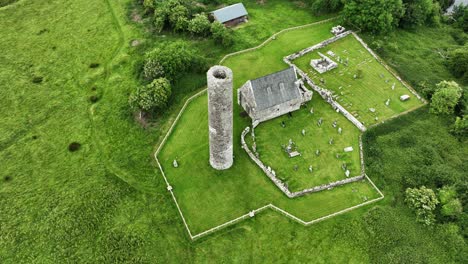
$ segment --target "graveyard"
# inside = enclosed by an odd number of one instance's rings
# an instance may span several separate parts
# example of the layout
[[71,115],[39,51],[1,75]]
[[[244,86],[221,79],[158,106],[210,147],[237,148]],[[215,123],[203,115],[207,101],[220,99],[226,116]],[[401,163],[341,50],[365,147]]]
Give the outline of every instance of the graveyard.
[[[191,233],[195,235],[228,222],[256,209],[272,204],[302,220],[308,222],[380,198],[378,190],[366,179],[291,199],[282,193],[250,158],[241,147],[240,138],[242,131],[251,124],[251,119],[242,114],[241,106],[234,104],[234,165],[229,169],[220,171],[213,169],[209,163],[209,152],[207,128],[208,118],[206,93],[202,93],[188,102],[186,108],[181,111],[180,115],[161,150],[157,153],[159,162]],[[345,171],[349,170],[349,177],[361,175],[359,140],[360,131],[342,115],[338,113],[315,92],[313,98],[308,105],[293,113],[291,119],[286,115],[260,124],[256,129],[258,151],[262,160],[266,163],[271,164],[278,173],[278,177],[286,183],[295,191],[346,178]],[[287,55],[331,37],[330,29],[334,21],[330,21],[294,30],[278,35],[269,43],[252,51],[226,58],[221,64],[232,69],[234,76],[234,91],[250,79],[283,69],[288,66],[281,59]],[[288,144],[289,139],[293,140],[302,156],[288,157],[282,146]],[[348,153],[343,150],[349,146],[354,150]],[[265,67],[252,67],[248,65],[262,65]],[[248,144],[252,144],[248,136]]]
[[[423,103],[413,94],[394,76],[377,61],[361,44],[352,34],[347,36],[322,48],[306,54],[294,60],[293,63],[306,73],[319,86],[333,92],[333,98],[366,126],[374,125],[401,113],[421,106]],[[315,71],[309,61],[320,58],[320,54],[338,62],[338,67],[322,73]],[[409,99],[403,101],[399,98],[404,95],[409,95]]]
[[[297,191],[359,175],[361,174],[361,167],[359,155],[359,139],[360,131],[344,117],[335,111],[323,100],[319,96],[315,96],[308,104],[297,111],[260,124],[255,130],[256,142],[256,148],[262,161],[276,171],[277,177],[287,184],[291,191]],[[300,154],[291,158],[286,149],[290,139],[292,143],[290,152],[295,151]],[[352,147],[353,151],[347,152],[343,151],[347,147]],[[348,169],[349,175],[345,177]]]
[[[247,120],[241,118],[238,111],[234,116],[234,164],[230,169],[219,171],[212,168],[208,162],[209,152],[207,128],[208,118],[206,92],[190,102],[178,121],[158,157],[160,163],[184,216],[192,235],[196,235],[202,232],[232,220],[251,211],[269,204],[273,204],[305,221],[310,221],[380,197],[378,193],[367,180],[355,182],[328,190],[292,199],[285,196],[264,174],[250,159],[240,145],[240,135],[244,125],[248,125]],[[345,177],[341,170],[339,177]],[[316,111],[322,112],[320,105]],[[177,167],[172,163],[177,160]],[[327,104],[322,105],[331,109]]]

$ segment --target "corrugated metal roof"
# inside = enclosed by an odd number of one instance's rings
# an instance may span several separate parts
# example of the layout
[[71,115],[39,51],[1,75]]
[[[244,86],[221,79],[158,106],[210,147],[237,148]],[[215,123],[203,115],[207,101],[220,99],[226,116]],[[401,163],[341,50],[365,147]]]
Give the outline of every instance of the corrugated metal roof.
[[215,19],[221,23],[223,23],[240,17],[248,15],[247,11],[242,3],[238,3],[233,5],[232,5],[213,11],[212,13]]
[[302,97],[298,88],[295,84],[297,80],[296,74],[293,67],[290,68],[274,73],[261,77],[257,79],[251,80],[252,89],[254,97],[256,104],[256,109],[257,111],[266,109],[294,99]]

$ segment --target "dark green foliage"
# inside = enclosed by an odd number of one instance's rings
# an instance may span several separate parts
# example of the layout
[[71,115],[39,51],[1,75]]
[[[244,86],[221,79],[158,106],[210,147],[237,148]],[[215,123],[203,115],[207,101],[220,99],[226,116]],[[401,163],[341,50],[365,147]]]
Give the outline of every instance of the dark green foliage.
[[165,26],[169,26],[175,31],[183,31],[187,30],[189,15],[189,10],[186,4],[183,0],[170,0],[157,3],[152,5],[154,9],[154,20],[155,26],[157,31],[161,31]]
[[32,81],[34,84],[38,84],[42,83],[43,79],[44,78],[40,76],[36,76],[34,77],[33,77]]
[[468,33],[468,6],[459,5],[454,7],[452,16],[455,22],[454,25],[462,29],[463,31]]
[[459,117],[457,116],[454,124],[452,132],[456,135],[463,138],[468,137],[468,115],[465,114],[463,117]]
[[433,7],[433,0],[403,0],[405,9],[404,15],[401,20],[401,26],[405,27],[409,27],[418,26],[425,24],[432,11]]
[[89,97],[90,102],[92,103],[96,103],[99,99],[100,98],[96,95],[93,95]]
[[449,54],[449,58],[447,61],[447,65],[450,70],[455,77],[460,78],[461,78],[467,82],[468,82],[468,47],[461,47],[450,52]]
[[161,77],[164,77],[170,80],[174,80],[179,77],[190,71],[196,72],[205,69],[205,61],[202,57],[198,55],[198,51],[190,47],[186,42],[178,41],[173,41],[175,42],[166,43],[150,52],[146,56],[143,73],[145,78],[149,80]]
[[327,13],[340,11],[343,7],[343,1],[341,0],[308,0],[314,13],[320,14],[321,13]]
[[350,25],[362,30],[377,33],[389,32],[397,26],[400,18],[404,12],[403,6],[401,0],[351,0],[346,3],[343,12],[344,20]]
[[142,112],[148,112],[154,110],[161,110],[165,108],[172,92],[171,86],[168,80],[164,78],[159,78],[154,80],[148,85],[138,87],[129,97],[129,103],[131,107],[135,110],[140,110],[140,117]]
[[92,63],[88,66],[91,68],[96,68],[100,66],[100,64],[98,63]]
[[213,38],[216,42],[221,44],[224,46],[231,46],[233,43],[233,36],[234,32],[230,29],[227,28],[222,24],[216,21],[211,24],[211,28],[210,30],[213,36]]
[[188,31],[195,35],[205,36],[209,34],[210,32],[210,28],[211,24],[206,15],[202,13],[203,14],[196,14],[188,23]]
[[0,0],[0,7],[6,6],[13,3],[19,1],[17,0]]
[[73,142],[69,144],[68,149],[70,152],[74,152],[79,150],[81,148],[81,144],[77,142]]
[[431,101],[431,110],[430,108],[431,113],[440,114],[452,114],[462,95],[462,90],[456,82],[450,81],[442,81],[436,85],[436,90],[432,96]]
[[416,214],[418,222],[420,222],[426,225],[430,225],[434,224],[435,220],[435,216],[434,211],[439,202],[433,190],[423,186],[419,188],[407,188],[405,192],[405,201],[407,204]]

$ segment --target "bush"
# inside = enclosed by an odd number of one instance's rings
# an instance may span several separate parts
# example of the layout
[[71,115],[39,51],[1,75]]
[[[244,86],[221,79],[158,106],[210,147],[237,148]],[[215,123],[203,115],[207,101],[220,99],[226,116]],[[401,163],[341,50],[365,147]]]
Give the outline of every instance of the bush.
[[164,77],[170,80],[174,80],[190,70],[200,71],[199,70],[205,69],[206,63],[202,57],[198,55],[196,50],[192,49],[186,42],[176,41],[175,42],[171,42],[155,49],[147,54],[143,69],[143,74],[146,79],[151,80],[162,77]]
[[69,144],[68,148],[70,152],[74,152],[79,150],[81,148],[81,144],[77,142],[73,142]]
[[401,0],[351,0],[346,2],[343,12],[344,20],[349,24],[365,31],[376,33],[383,33],[388,32],[397,26],[400,18],[404,14],[404,9]]
[[168,101],[172,91],[171,86],[168,80],[164,78],[160,78],[153,80],[153,82],[145,86],[138,87],[129,97],[129,103],[132,109],[140,111],[140,119],[143,112],[146,112],[154,110],[160,110],[166,107]]
[[430,112],[437,114],[453,114],[454,109],[462,95],[462,90],[456,82],[450,81],[442,81],[436,85],[436,90],[431,99],[431,107]]
[[210,31],[211,24],[206,15],[202,13],[203,14],[196,14],[188,23],[188,29],[193,35],[197,35],[206,36]]
[[410,208],[414,210],[417,216],[417,221],[423,223],[426,225],[430,225],[434,223],[435,217],[433,211],[435,210],[436,206],[439,202],[433,190],[427,188],[423,186],[420,188],[408,188],[405,193],[405,201],[409,206]]
[[38,84],[42,83],[43,79],[43,77],[39,76],[35,76],[34,78],[33,76],[32,82],[36,84]]
[[217,21],[216,21],[211,24],[211,28],[210,30],[213,36],[213,38],[216,42],[221,44],[226,47],[232,45],[233,43],[233,36],[234,32],[231,30],[225,27],[224,25]]
[[456,49],[450,52],[449,54],[449,58],[447,61],[447,66],[453,75],[458,78],[462,78],[467,81],[468,81],[468,48],[464,47],[462,48]]

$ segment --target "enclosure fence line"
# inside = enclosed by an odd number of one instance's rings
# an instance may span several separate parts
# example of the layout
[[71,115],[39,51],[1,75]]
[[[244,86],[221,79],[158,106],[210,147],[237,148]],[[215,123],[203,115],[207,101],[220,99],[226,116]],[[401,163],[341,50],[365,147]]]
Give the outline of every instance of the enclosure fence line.
[[[207,230],[194,235],[192,233],[177,200],[172,187],[169,182],[166,176],[162,166],[158,158],[158,155],[172,133],[175,126],[188,105],[192,101],[208,90],[206,88],[189,97],[179,112],[154,154],[155,159],[166,183],[167,189],[171,194],[181,218],[191,240],[197,239],[236,223],[245,219],[254,217],[257,214],[269,208],[280,213],[293,220],[306,226],[313,224],[332,217],[355,209],[383,199],[384,195],[370,179],[365,173],[365,177],[378,192],[380,197],[367,201],[351,207],[346,208],[337,212],[326,215],[307,222],[280,208],[272,204],[271,203],[253,210],[248,213]],[[328,22],[337,19],[338,17],[331,18],[308,24],[284,29],[274,34],[268,39],[258,46],[256,47],[232,53],[225,56],[220,60],[219,64],[221,64],[229,57],[243,53],[255,50],[262,47],[282,33],[293,30],[307,27]]]
[[304,25],[287,28],[280,31],[274,34],[258,46],[231,53],[226,55],[220,60],[219,64],[221,64],[229,57],[248,52],[253,51],[262,47],[269,43],[270,41],[275,40],[277,36],[283,33],[293,30],[304,28],[315,25],[321,24],[337,19],[339,16],[335,17],[319,21]]

